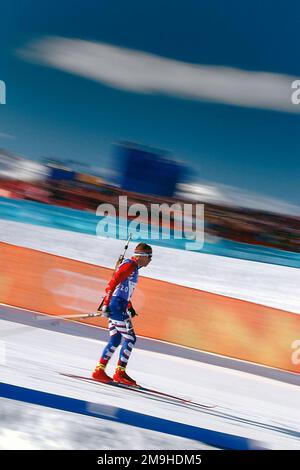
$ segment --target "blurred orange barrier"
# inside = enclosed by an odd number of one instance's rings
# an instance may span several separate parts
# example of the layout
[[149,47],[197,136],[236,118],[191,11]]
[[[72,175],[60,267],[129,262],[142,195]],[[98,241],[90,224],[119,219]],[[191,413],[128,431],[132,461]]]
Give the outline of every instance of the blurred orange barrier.
[[[300,315],[186,287],[162,281],[141,277],[133,298],[134,306],[140,314],[134,321],[137,334],[215,353],[290,371],[300,374],[300,351],[295,351],[294,346],[300,338]],[[75,313],[89,313],[95,311],[112,270],[49,254],[0,242],[0,302],[6,304],[54,315],[63,315]],[[83,322],[103,327],[107,325],[107,319],[95,318]]]

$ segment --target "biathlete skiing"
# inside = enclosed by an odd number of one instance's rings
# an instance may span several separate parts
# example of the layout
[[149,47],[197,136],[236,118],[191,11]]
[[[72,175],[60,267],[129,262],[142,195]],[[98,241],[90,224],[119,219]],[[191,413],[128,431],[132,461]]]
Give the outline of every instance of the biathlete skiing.
[[[109,328],[110,339],[103,351],[100,359],[92,375],[95,380],[106,383],[113,381],[119,383],[133,386],[137,385],[135,380],[128,376],[126,372],[126,367],[136,341],[136,337],[131,319],[137,315],[130,300],[138,281],[138,272],[140,268],[148,266],[152,258],[152,247],[145,243],[139,243],[134,250],[134,255],[129,259],[125,259],[117,268],[112,278],[107,285],[105,290],[106,294],[101,307],[102,315],[109,318],[108,328]],[[117,367],[112,378],[107,375],[105,371],[107,365],[113,354],[121,342],[122,338],[124,339],[120,352]]]

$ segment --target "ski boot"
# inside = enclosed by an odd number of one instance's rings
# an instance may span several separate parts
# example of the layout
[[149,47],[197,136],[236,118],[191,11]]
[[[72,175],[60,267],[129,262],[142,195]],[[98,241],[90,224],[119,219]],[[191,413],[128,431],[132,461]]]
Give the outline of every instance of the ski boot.
[[95,370],[92,374],[93,379],[94,379],[100,382],[107,383],[112,382],[113,379],[106,374],[105,369],[105,365],[98,363],[95,369]]
[[137,384],[135,380],[128,376],[125,370],[125,367],[119,366],[118,366],[113,377],[113,381],[122,384],[132,386],[137,386]]

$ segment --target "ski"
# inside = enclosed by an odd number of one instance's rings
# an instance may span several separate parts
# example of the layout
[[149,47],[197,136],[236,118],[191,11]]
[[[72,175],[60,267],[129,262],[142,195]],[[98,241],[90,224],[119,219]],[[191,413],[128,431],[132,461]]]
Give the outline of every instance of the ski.
[[200,407],[200,408],[211,409],[215,408],[218,405],[209,405],[200,403],[187,399],[173,395],[153,389],[147,388],[139,385],[133,386],[118,383],[112,381],[107,383],[98,381],[90,377],[82,376],[73,374],[65,373],[60,373],[60,375],[71,378],[83,380],[94,383],[111,386],[128,390],[148,395],[157,396],[174,400],[181,403],[188,404]]

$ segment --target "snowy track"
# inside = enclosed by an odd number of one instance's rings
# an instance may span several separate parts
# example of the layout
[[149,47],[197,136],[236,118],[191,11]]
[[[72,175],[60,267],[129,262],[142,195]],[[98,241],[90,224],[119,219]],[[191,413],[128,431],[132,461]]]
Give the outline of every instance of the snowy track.
[[[2,353],[1,376],[2,382],[53,394],[110,406],[162,419],[219,432],[249,438],[266,448],[300,449],[299,408],[299,388],[295,385],[288,384],[221,367],[205,364],[191,360],[138,349],[138,345],[133,354],[128,372],[142,385],[203,403],[219,405],[215,409],[211,410],[197,408],[154,396],[144,396],[130,391],[64,377],[60,373],[68,373],[80,375],[89,375],[97,362],[104,343],[96,340],[42,329],[9,321],[0,320]],[[199,449],[200,443],[184,440],[180,441],[182,448],[191,448],[188,443]],[[165,442],[161,439],[161,448],[171,448],[170,436],[165,434]],[[118,356],[114,356],[108,372],[112,373]],[[123,424],[112,423],[121,432]],[[147,448],[140,442],[140,448]],[[102,427],[106,425],[100,420]]]
[[[128,371],[141,385],[202,403],[217,405],[215,409],[201,409],[160,397],[142,395],[131,391],[64,377],[60,373],[89,376],[99,358],[104,342],[103,330],[68,321],[68,327],[61,321],[50,320],[51,327],[47,327],[47,322],[32,321],[34,314],[17,309],[0,306],[0,378],[3,390],[18,390],[16,395],[0,399],[1,417],[0,448],[71,449],[202,449],[210,447],[225,448],[223,436],[238,436],[237,440],[231,439],[232,449],[240,438],[254,448],[300,449],[299,375],[202,352],[140,338],[130,360]],[[156,255],[146,276],[250,301],[299,313],[299,269],[270,265],[209,255],[176,251],[178,258],[176,273],[169,262],[170,255],[174,256],[175,250],[156,247]],[[123,241],[105,240],[105,249],[99,250],[99,241],[96,237],[41,227],[0,220],[1,240],[84,261],[110,267],[123,247]],[[90,408],[103,410],[97,416],[57,407],[40,406],[22,398],[24,388],[44,398],[51,394],[64,403],[86,402]],[[127,422],[114,419],[119,411],[128,417]],[[108,371],[111,375],[118,358],[115,354]],[[200,430],[198,434],[176,432],[180,429]],[[146,425],[139,426],[130,420],[133,415]]]

